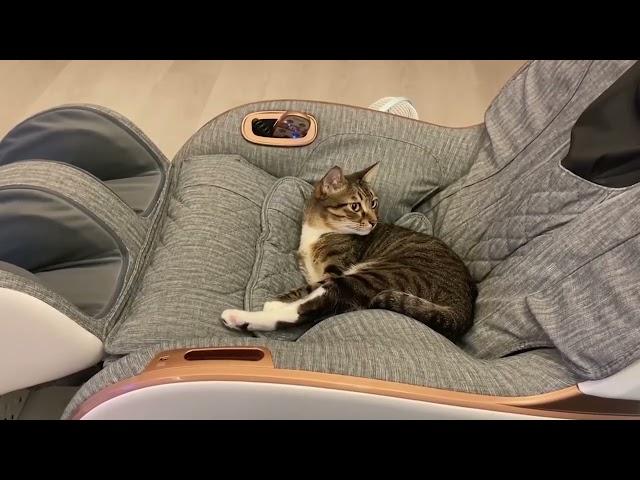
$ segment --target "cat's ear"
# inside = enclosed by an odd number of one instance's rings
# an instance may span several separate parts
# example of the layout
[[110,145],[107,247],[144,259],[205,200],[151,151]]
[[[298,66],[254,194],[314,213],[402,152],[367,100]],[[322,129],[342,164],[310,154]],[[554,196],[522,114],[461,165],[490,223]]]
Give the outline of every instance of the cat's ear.
[[358,173],[361,177],[367,184],[371,185],[375,179],[379,169],[379,162],[376,163]]
[[341,189],[344,184],[345,178],[341,169],[339,166],[333,166],[327,173],[323,178],[320,183],[320,188],[321,192],[325,195],[333,193]]

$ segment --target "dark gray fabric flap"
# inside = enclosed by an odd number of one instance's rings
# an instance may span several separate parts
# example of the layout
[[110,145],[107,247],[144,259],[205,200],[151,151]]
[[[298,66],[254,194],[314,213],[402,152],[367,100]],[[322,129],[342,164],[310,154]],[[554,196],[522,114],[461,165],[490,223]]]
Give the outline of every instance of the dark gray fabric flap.
[[98,219],[78,205],[53,193],[34,188],[18,187],[1,187],[0,193],[0,260],[36,274],[45,285],[64,296],[87,314],[98,314],[108,308],[120,289],[121,272],[126,262],[126,248]]
[[123,260],[120,255],[116,254],[109,257],[90,260],[78,265],[60,268],[53,270],[38,272],[37,277],[41,282],[67,299],[87,315],[96,316],[103,312],[110,303],[109,293],[117,294],[117,288],[114,292],[114,285],[117,286],[119,278],[123,272]]
[[105,185],[112,190],[131,208],[138,213],[144,212],[149,206],[149,200],[156,195],[158,187],[162,181],[162,176],[160,172],[150,172],[145,175],[104,181]]
[[14,274],[33,281],[39,281],[37,277],[26,269],[17,266],[8,262],[0,261],[0,270]]

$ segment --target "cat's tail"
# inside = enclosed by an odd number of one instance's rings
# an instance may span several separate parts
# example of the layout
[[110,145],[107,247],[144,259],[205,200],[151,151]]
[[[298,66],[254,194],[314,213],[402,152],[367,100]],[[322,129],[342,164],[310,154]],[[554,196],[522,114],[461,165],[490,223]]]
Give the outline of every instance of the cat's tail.
[[385,309],[411,317],[421,322],[453,341],[457,340],[469,330],[473,321],[471,312],[467,312],[453,307],[440,305],[408,293],[391,290],[386,290],[376,295],[369,304],[369,308],[376,308]]

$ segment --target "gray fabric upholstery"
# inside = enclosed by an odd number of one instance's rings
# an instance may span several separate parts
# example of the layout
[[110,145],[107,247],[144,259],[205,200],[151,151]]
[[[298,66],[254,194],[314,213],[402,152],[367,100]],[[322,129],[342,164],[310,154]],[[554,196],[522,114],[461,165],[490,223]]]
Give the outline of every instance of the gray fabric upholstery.
[[2,261],[0,261],[0,271],[7,272],[24,278],[33,281],[38,282],[38,277],[37,277],[29,271],[13,264]]
[[238,156],[228,155],[213,155],[187,158],[176,162],[172,181],[171,192],[151,257],[144,276],[122,316],[123,318],[109,334],[105,346],[108,353],[125,354],[138,348],[173,339],[225,334],[231,337],[242,334],[228,331],[221,323],[218,317],[225,308],[243,308],[246,285],[254,264],[256,244],[260,231],[260,214],[265,197],[276,179]]
[[104,180],[105,185],[112,190],[137,213],[144,212],[149,208],[153,208],[157,203],[149,203],[158,193],[158,185],[162,183],[162,176],[160,172],[150,172],[138,176],[120,179]]
[[637,265],[640,252],[640,188],[636,187],[620,192],[593,208],[588,216],[583,216],[567,226],[559,234],[559,239],[571,239],[562,249],[555,246],[536,256],[541,267],[546,269],[550,277],[526,298],[526,306],[532,316],[543,328],[553,344],[560,350],[577,373],[586,378],[596,379],[612,375],[639,358],[640,320],[640,272]]
[[417,212],[411,212],[400,217],[395,223],[398,226],[419,232],[429,235],[433,235],[433,228],[431,224],[424,214]]
[[[298,267],[296,256],[302,221],[304,204],[313,189],[310,184],[296,177],[283,177],[275,183],[266,198],[262,207],[261,224],[261,233],[257,243],[256,257],[251,276],[247,284],[243,308],[252,311],[261,309],[264,303],[276,295],[304,285],[305,281]],[[310,327],[302,325],[282,330],[271,332],[256,332],[257,336],[287,340],[295,340]]]
[[[634,62],[549,61],[534,62],[507,86],[488,110],[486,116],[487,135],[469,172],[420,208],[432,220],[435,234],[451,245],[467,263],[479,284],[480,293],[476,306],[475,326],[465,339],[465,350],[481,358],[493,358],[536,346],[557,346],[577,373],[591,379],[608,376],[629,363],[630,358],[639,358],[640,332],[634,313],[640,306],[640,295],[623,295],[618,288],[620,282],[634,287],[640,284],[639,274],[628,271],[626,276],[620,276],[626,265],[619,262],[634,250],[633,241],[620,248],[626,252],[620,257],[606,252],[640,231],[640,222],[633,220],[633,198],[639,199],[640,189],[608,189],[588,182],[567,171],[559,163],[569,149],[571,127],[584,110]],[[607,266],[599,277],[590,275],[594,265]],[[580,292],[565,290],[561,297],[556,293],[569,285],[581,286]],[[549,310],[561,310],[565,315],[550,315]]]
[[249,338],[233,338],[222,336],[186,339],[163,343],[142,349],[108,365],[80,389],[65,411],[64,418],[68,418],[85,399],[109,385],[140,373],[157,352],[187,346],[194,347],[248,345],[261,345],[270,348],[276,368],[304,370],[349,375],[459,391],[496,395],[519,396],[556,390],[575,384],[576,379],[568,372],[554,350],[539,350],[492,361],[484,361],[467,354],[443,337],[416,321],[391,312],[371,310],[340,315],[320,323],[295,342]]
[[[201,128],[176,155],[176,159],[195,155],[226,154],[237,154],[276,177],[294,176],[312,184],[336,163],[347,171],[356,171],[379,161],[381,165],[374,186],[380,198],[382,218],[384,222],[393,222],[435,193],[437,189],[459,178],[471,167],[484,132],[482,125],[466,128],[446,128],[363,108],[317,102],[295,101],[271,101],[241,106],[214,119]],[[246,114],[261,110],[287,110],[310,111],[317,119],[320,126],[317,139],[308,146],[290,149],[260,146],[247,142],[241,137],[239,127]]]
[[134,255],[141,250],[146,240],[146,232],[149,226],[149,220],[140,217],[118,197],[97,179],[72,166],[56,162],[36,161],[14,163],[0,167],[0,188],[8,188],[16,186],[30,187],[47,191],[52,190],[91,212],[119,237],[128,250]]
[[[135,211],[148,213],[155,205],[163,184],[167,160],[147,139],[124,118],[112,111],[87,105],[69,105],[54,108],[37,114],[23,121],[8,133],[0,144],[0,165],[27,160],[50,160],[71,164],[110,184],[111,188]],[[143,188],[136,188],[134,195],[130,183],[134,179],[138,179],[137,183],[142,183]]]

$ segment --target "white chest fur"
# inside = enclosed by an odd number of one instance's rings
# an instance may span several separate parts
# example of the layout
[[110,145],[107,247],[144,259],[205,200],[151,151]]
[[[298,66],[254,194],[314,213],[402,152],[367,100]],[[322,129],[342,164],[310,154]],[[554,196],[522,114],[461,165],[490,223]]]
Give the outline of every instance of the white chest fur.
[[317,282],[321,280],[324,272],[324,265],[320,262],[313,262],[313,247],[322,235],[331,231],[325,228],[320,228],[311,226],[305,223],[303,224],[298,252],[301,266],[305,278],[309,284]]

